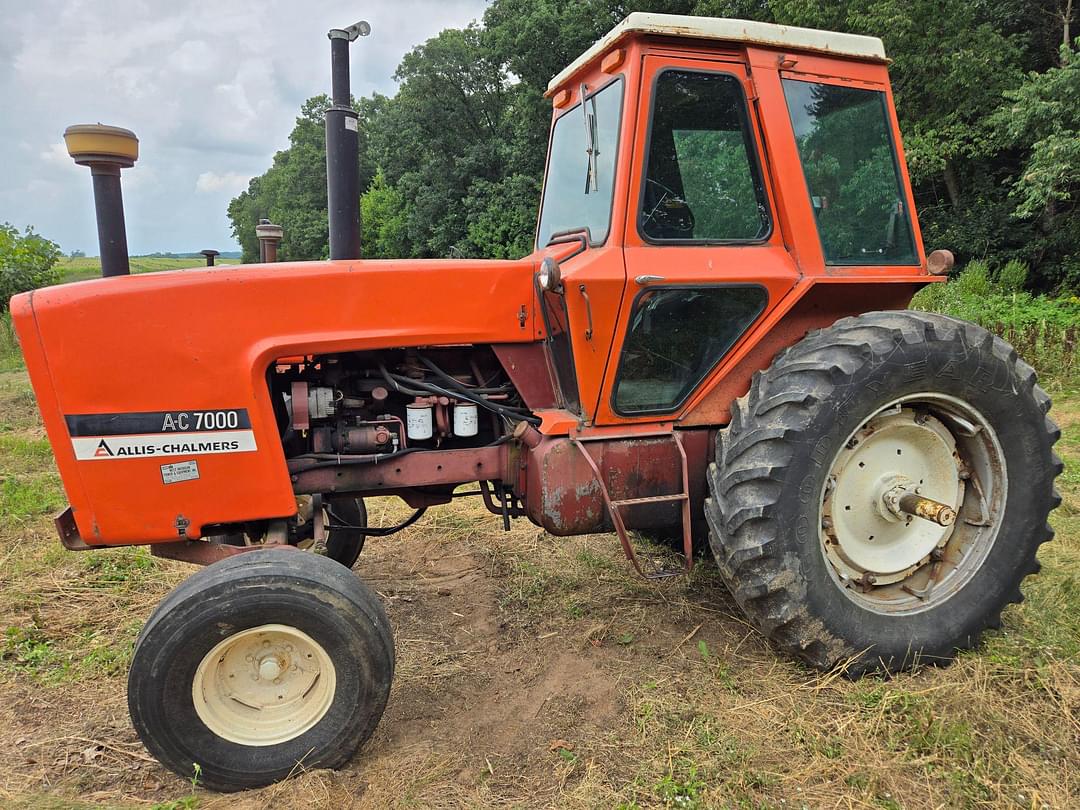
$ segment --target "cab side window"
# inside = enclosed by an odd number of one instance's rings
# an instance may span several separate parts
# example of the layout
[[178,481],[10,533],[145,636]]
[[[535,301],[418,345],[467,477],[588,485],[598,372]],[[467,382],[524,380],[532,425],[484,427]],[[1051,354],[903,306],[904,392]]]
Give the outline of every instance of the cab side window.
[[675,287],[650,289],[641,293],[635,301],[620,359],[613,400],[615,410],[624,415],[647,413],[669,412],[678,408],[760,314],[766,305],[767,295],[763,287],[748,285],[711,285],[700,287]]
[[670,69],[660,73],[655,83],[645,179],[638,225],[644,238],[650,241],[705,243],[747,242],[765,239],[771,229],[765,193],[752,142],[746,103],[739,80],[731,74]]
[[828,265],[909,265],[918,263],[884,92],[784,78],[783,87],[825,258]]

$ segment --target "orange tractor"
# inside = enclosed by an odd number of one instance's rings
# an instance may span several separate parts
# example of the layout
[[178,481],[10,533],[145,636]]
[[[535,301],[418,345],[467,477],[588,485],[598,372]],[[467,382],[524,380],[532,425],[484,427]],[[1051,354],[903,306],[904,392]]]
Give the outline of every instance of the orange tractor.
[[[395,532],[458,495],[476,495],[505,523],[523,516],[557,537],[614,530],[632,563],[648,577],[670,574],[636,558],[632,532],[678,538],[688,568],[704,537],[745,616],[781,650],[813,666],[859,673],[948,660],[998,622],[1051,533],[1046,517],[1058,502],[1050,401],[1011,346],[971,323],[905,309],[916,289],[943,279],[953,261],[946,251],[924,255],[880,39],[740,21],[633,13],[551,81],[553,123],[534,253],[519,261],[360,259],[355,113],[349,107],[348,48],[366,24],[330,32],[335,105],[327,112],[331,261],[211,268],[94,280],[19,294],[10,307],[70,505],[57,526],[71,550],[148,543],[157,555],[209,564],[158,605],[136,644],[129,681],[131,719],[149,750],[170,768],[222,791],[265,784],[304,767],[339,767],[370,737],[386,702],[395,661],[390,626],[377,597],[350,571],[367,537]],[[102,243],[107,273],[126,271],[118,172],[136,156],[129,132],[90,127],[71,131],[71,153],[94,169]],[[397,495],[416,511],[398,526],[368,526],[364,497]]]

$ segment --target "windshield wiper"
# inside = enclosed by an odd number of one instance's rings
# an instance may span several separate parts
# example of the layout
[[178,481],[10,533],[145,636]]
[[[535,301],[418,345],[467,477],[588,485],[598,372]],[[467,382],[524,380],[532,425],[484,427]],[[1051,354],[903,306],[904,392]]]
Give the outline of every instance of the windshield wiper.
[[[597,164],[598,149],[596,145],[596,117],[595,97],[587,97],[587,88],[585,83],[581,83],[580,90],[586,135],[587,173],[585,188],[585,194],[598,191]],[[588,108],[591,103],[591,112]]]

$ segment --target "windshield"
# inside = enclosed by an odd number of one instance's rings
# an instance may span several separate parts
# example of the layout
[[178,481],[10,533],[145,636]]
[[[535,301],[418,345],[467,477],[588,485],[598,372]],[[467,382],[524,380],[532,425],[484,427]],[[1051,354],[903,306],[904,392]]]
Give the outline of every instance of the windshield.
[[537,242],[539,248],[546,246],[553,234],[571,229],[589,228],[591,243],[605,242],[610,227],[619,125],[622,105],[622,80],[616,80],[586,99],[584,112],[580,103],[556,119],[552,134]]

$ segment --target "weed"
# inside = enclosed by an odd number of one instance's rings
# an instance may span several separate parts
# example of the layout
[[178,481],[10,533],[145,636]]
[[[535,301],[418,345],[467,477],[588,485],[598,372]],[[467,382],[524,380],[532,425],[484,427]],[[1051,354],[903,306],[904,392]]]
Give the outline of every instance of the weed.
[[706,782],[699,778],[696,765],[683,762],[673,764],[671,769],[655,784],[654,791],[666,807],[679,808],[686,810],[693,810],[702,806],[702,795],[707,787]]
[[157,565],[156,560],[145,547],[123,549],[111,549],[107,551],[87,553],[83,558],[85,567],[90,576],[90,581],[97,587],[121,586],[139,582],[144,574],[155,569]]
[[62,507],[64,501],[58,478],[54,473],[29,477],[15,476],[5,478],[0,486],[0,518],[24,520],[32,516],[56,511]]
[[1010,262],[1000,269],[995,280],[985,262],[972,261],[950,282],[929,285],[914,296],[911,308],[947,314],[978,324],[1006,339],[1028,363],[1033,364],[1041,376],[1052,378],[1061,384],[1071,384],[1080,374],[1080,299],[1075,296],[1059,297],[1034,296],[1022,290],[1028,269],[1021,262]]
[[564,603],[564,611],[567,617],[571,619],[580,619],[586,614],[586,606],[575,597],[571,596],[566,599]]
[[40,673],[56,666],[60,663],[60,657],[52,641],[46,637],[40,628],[35,625],[27,627],[10,626],[5,629],[3,650],[0,659],[8,663],[16,670],[33,673]]
[[150,810],[195,810],[199,804],[199,798],[193,794],[178,799],[160,803],[151,806]]
[[557,755],[564,761],[572,764],[577,762],[578,756],[573,751],[561,747],[557,749]]
[[708,646],[705,640],[698,640],[697,648],[703,660],[708,665],[710,661],[710,654]]

